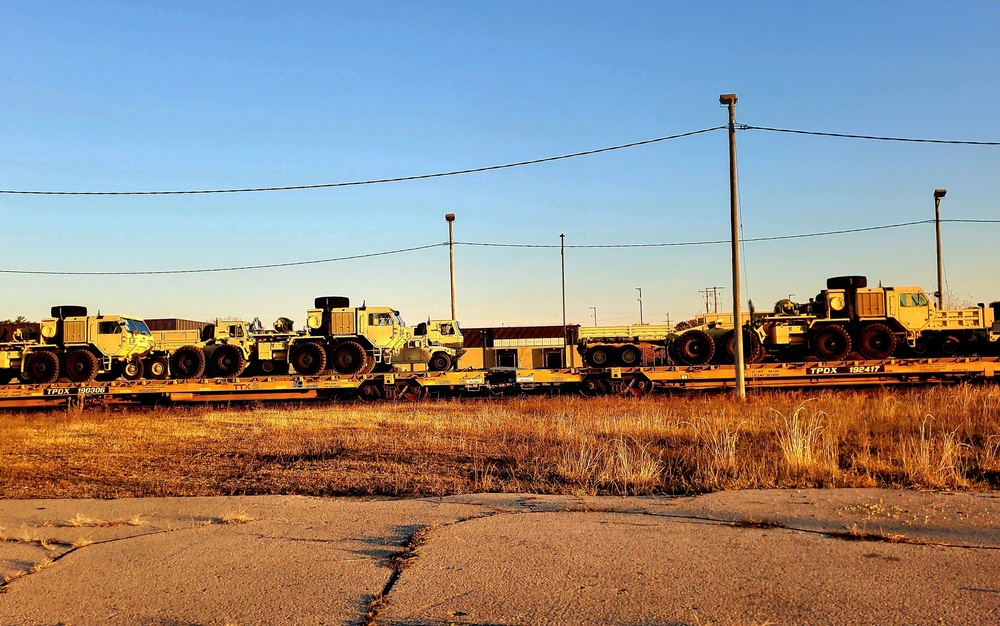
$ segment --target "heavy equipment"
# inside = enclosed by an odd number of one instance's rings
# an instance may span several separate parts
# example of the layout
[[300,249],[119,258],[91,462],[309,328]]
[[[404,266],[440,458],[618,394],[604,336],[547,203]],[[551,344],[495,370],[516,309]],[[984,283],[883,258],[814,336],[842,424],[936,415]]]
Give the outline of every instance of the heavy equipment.
[[313,375],[330,368],[341,374],[365,374],[377,368],[385,369],[397,365],[422,365],[431,370],[440,371],[450,370],[464,352],[462,331],[456,320],[442,320],[430,321],[413,329],[407,327],[396,310],[382,306],[351,307],[347,296],[326,296],[315,299],[315,308],[307,311],[306,334],[290,336],[288,343],[288,359],[295,372],[306,375]]
[[153,337],[143,321],[136,318],[117,315],[105,315],[89,316],[86,307],[70,305],[52,306],[50,318],[43,318],[38,326],[37,332],[15,332],[10,341],[0,344],[0,369],[5,377],[19,376],[24,381],[35,384],[46,384],[55,382],[63,375],[72,382],[88,382],[99,376],[110,378],[124,377],[130,380],[141,378],[144,371],[144,361],[154,350]]

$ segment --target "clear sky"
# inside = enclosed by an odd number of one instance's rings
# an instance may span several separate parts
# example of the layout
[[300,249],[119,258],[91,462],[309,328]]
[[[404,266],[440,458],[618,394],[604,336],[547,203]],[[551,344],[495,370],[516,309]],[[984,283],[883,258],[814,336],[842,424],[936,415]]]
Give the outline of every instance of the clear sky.
[[[1000,56],[995,45],[1000,9],[998,2],[353,2],[7,2],[0,4],[0,189],[84,191],[176,190],[316,184],[423,174],[552,156],[723,125],[727,119],[718,94],[738,93],[737,122],[757,126],[917,138],[999,141]],[[530,167],[420,181],[319,190],[194,196],[0,196],[1,270],[160,271],[282,263],[373,253],[447,241],[446,212],[456,213],[456,241],[558,245],[561,232],[569,245],[665,243],[729,238],[728,139],[724,131]],[[1000,147],[909,144],[798,136],[748,130],[737,133],[743,235],[757,237],[857,228],[933,218],[933,189],[944,186],[943,218],[1000,219]],[[41,318],[53,304],[83,304],[94,310],[151,317],[291,317],[300,325],[315,296],[334,295],[397,307],[410,322],[450,315],[447,247],[396,255],[280,269],[157,276],[34,276],[0,273],[0,317]],[[718,284],[730,308],[731,272],[729,245],[635,249],[569,249],[566,260],[568,321],[592,324],[592,305],[602,325],[638,322],[637,286],[642,288],[645,322],[688,319],[703,306],[699,289]],[[788,294],[805,301],[834,274],[867,274],[872,282],[936,286],[932,224],[856,234],[745,244],[746,295],[762,310]],[[466,326],[560,322],[561,314],[559,250],[456,247],[459,317]],[[996,255],[1000,224],[950,224],[942,227],[948,289],[957,303],[1000,300]]]

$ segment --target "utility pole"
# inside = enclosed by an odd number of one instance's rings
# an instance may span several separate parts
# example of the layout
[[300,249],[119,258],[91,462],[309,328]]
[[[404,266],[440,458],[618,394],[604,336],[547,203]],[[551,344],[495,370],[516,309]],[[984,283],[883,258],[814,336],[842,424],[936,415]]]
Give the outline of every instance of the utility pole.
[[641,325],[643,325],[643,319],[642,296],[642,288],[636,288],[638,292],[638,298],[640,318],[639,323]]
[[454,249],[453,226],[455,219],[455,215],[451,213],[444,215],[448,224],[449,240],[450,276],[451,302],[451,319],[457,320],[456,309],[455,269]]
[[938,301],[938,309],[943,310],[945,306],[945,300],[943,288],[943,267],[940,220],[940,201],[947,194],[947,189],[936,189],[933,195],[935,203],[936,252],[937,265]]
[[[563,347],[562,360],[565,368],[566,364],[566,356],[568,343],[567,338],[566,307],[565,267],[565,234],[560,234],[561,272],[562,298],[562,331],[564,344]],[[572,351],[570,351],[570,367],[573,367],[572,358],[573,360]]]
[[710,312],[709,299],[711,295],[712,307],[715,313],[718,313],[718,291],[725,288],[724,287],[718,286],[711,286],[706,288],[703,290],[699,290],[699,293],[703,293],[705,296],[705,308],[706,314]]
[[745,400],[746,394],[743,355],[743,342],[741,304],[741,287],[739,245],[739,222],[736,149],[735,107],[738,101],[737,94],[720,94],[720,104],[728,108],[729,120],[729,142],[731,218],[732,259],[733,281],[733,294],[734,344],[735,388],[737,397],[741,400]]
[[594,325],[596,328],[597,324],[597,310],[595,306],[591,306],[590,309],[591,309],[593,313]]

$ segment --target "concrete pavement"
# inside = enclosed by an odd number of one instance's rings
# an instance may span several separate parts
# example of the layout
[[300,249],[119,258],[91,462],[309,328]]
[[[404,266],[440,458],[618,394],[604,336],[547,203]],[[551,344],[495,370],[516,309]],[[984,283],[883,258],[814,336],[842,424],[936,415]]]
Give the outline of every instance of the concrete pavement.
[[0,590],[0,624],[146,624],[150,625],[351,624],[879,624],[1000,623],[1000,493],[827,490],[734,491],[682,498],[629,498],[479,494],[433,499],[383,500],[333,499],[284,496],[110,500],[29,500],[0,502],[0,575],[8,581]]

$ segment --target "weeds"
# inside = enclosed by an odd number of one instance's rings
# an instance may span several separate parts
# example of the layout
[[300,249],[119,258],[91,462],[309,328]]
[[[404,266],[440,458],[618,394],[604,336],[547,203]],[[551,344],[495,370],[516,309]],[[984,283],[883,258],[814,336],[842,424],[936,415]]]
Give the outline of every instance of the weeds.
[[[814,486],[821,485],[991,489],[1000,487],[1000,391],[992,387],[958,386],[899,390],[826,390],[813,393],[760,391],[741,403],[728,395],[648,396],[640,400],[619,398],[533,397],[494,401],[442,401],[407,404],[103,409],[0,413],[0,497],[115,497],[220,495],[276,493],[320,495],[439,495],[477,491],[610,494],[687,493],[719,489]],[[109,523],[78,515],[60,525],[79,527],[146,523],[141,516]]]

